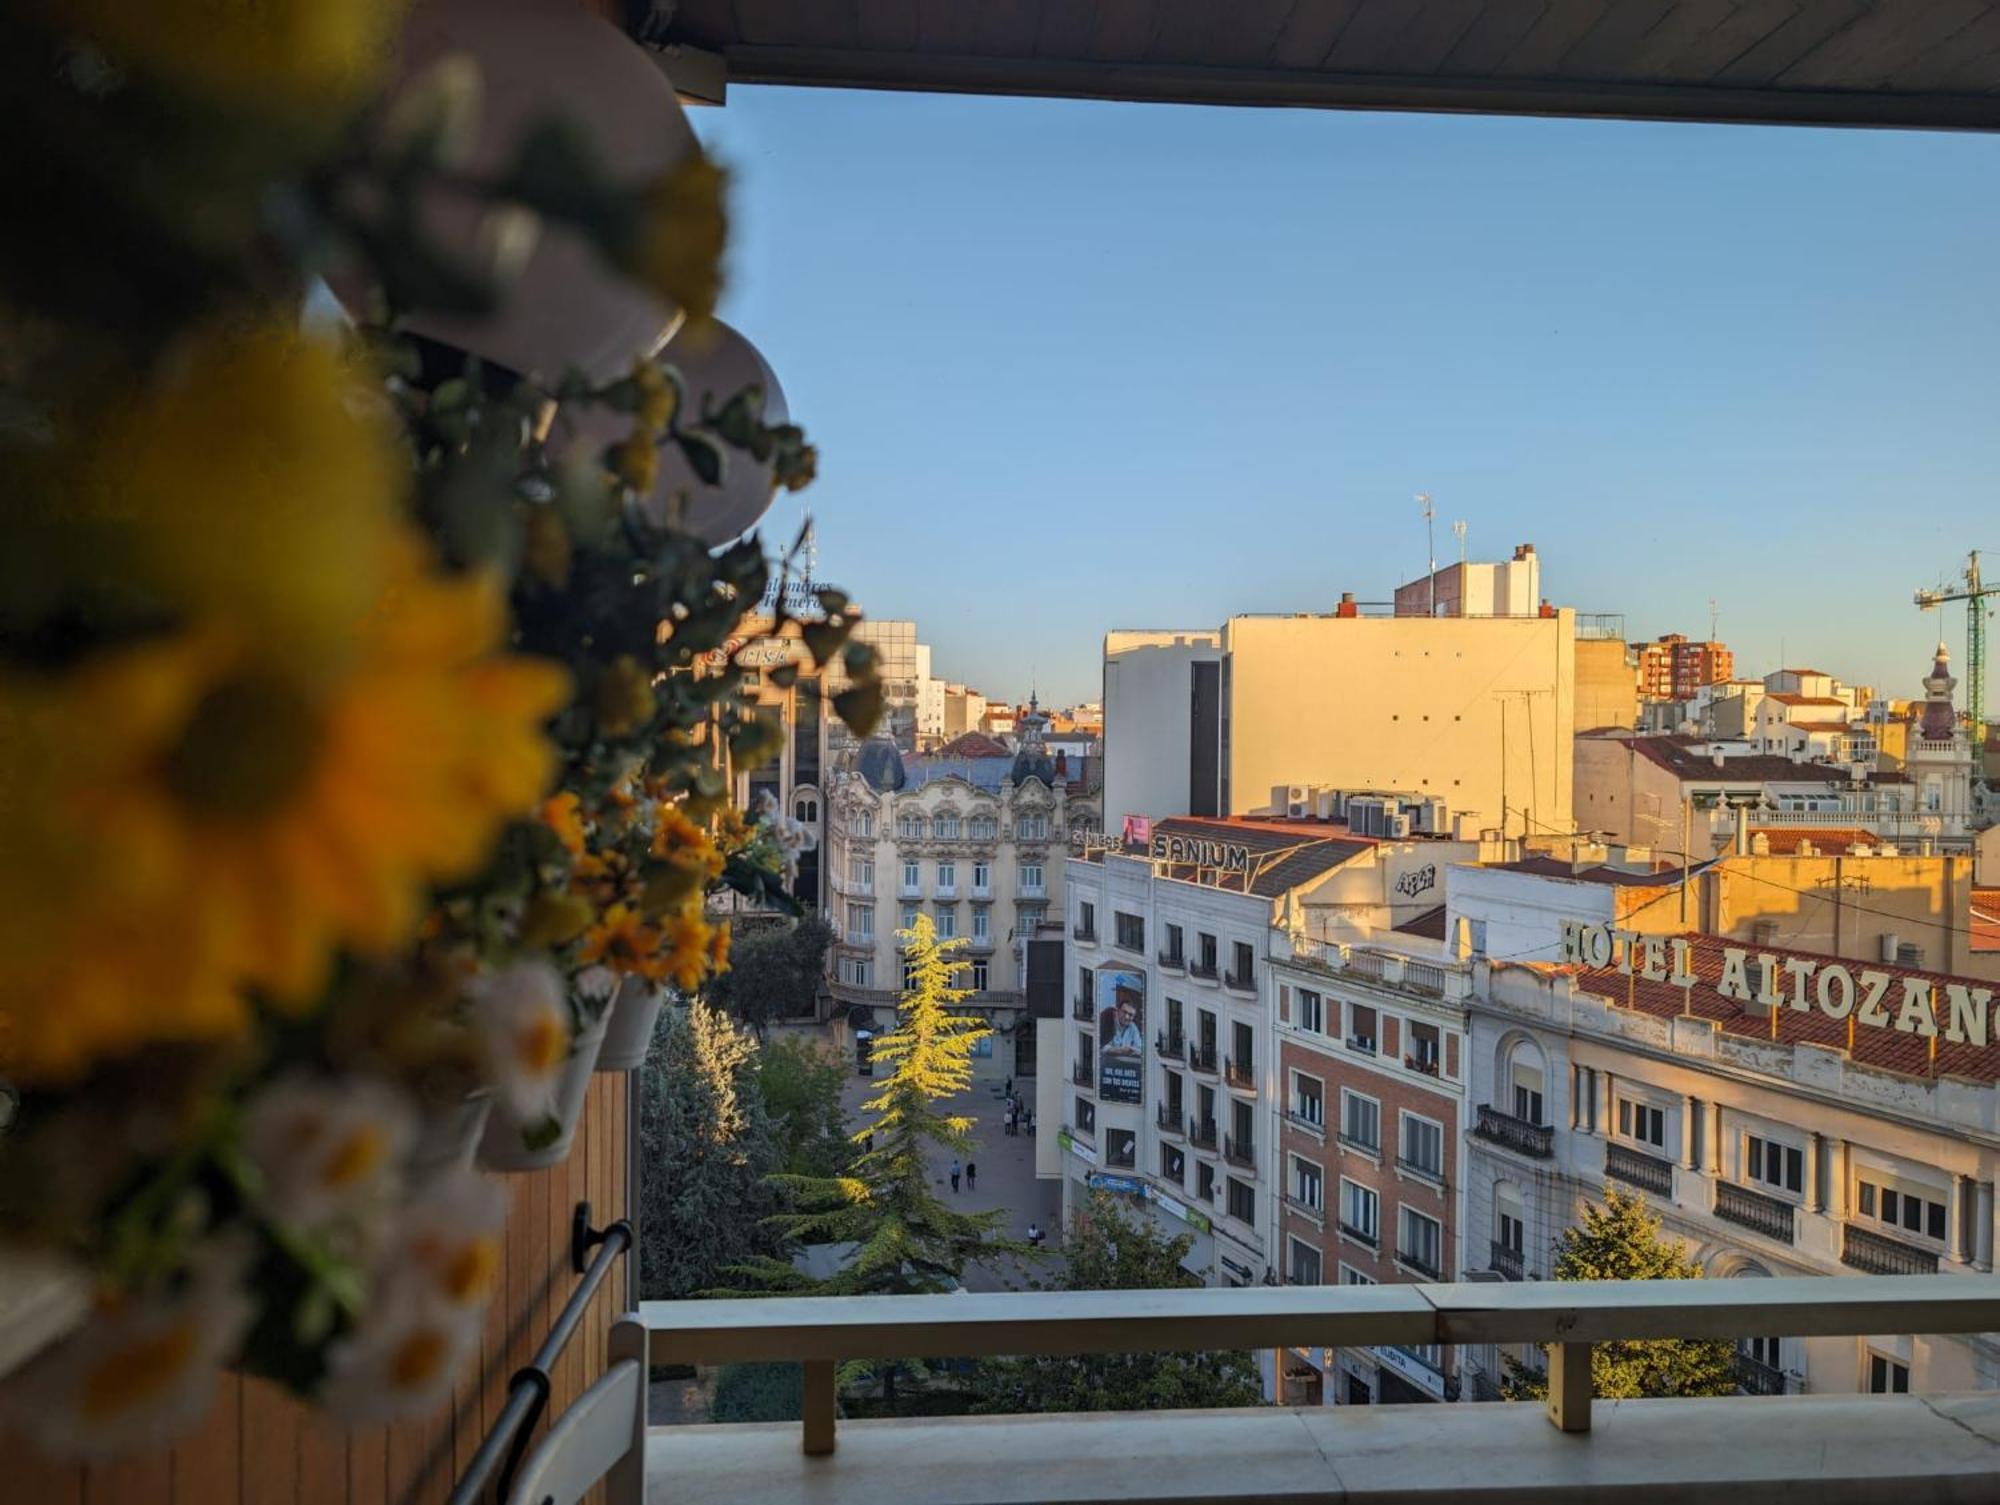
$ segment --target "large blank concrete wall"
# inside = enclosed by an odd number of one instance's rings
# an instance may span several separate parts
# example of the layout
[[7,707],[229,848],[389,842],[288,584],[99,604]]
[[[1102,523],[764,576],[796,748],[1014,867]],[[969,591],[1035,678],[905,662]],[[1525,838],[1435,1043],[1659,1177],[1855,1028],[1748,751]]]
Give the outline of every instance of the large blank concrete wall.
[[1220,656],[1220,633],[1211,629],[1108,632],[1104,646],[1105,772],[1103,830],[1118,833],[1127,815],[1162,817],[1187,813],[1190,766],[1190,666],[1197,661],[1215,662]]

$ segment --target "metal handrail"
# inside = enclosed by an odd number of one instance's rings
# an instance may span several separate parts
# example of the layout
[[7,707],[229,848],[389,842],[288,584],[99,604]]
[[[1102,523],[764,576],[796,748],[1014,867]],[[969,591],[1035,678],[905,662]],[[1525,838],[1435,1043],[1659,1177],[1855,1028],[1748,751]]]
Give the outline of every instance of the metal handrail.
[[495,1498],[505,1498],[552,1390],[551,1369],[558,1360],[613,1263],[633,1245],[633,1228],[628,1219],[620,1219],[600,1230],[590,1227],[590,1204],[580,1201],[572,1213],[571,1265],[582,1278],[529,1364],[510,1377],[506,1404],[448,1498],[448,1505],[476,1505],[490,1480],[496,1480]]

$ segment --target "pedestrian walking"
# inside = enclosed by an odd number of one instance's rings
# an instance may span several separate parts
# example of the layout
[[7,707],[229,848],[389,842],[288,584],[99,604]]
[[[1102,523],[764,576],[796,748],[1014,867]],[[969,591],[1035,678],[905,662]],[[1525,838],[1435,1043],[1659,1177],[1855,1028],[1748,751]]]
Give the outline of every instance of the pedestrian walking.
[[1004,1131],[1010,1137],[1016,1135],[1016,1115],[1010,1104],[1004,1116]]
[[952,1189],[956,1194],[960,1189],[962,1169],[960,1163],[955,1157],[951,1164],[949,1173]]
[[976,1188],[976,1163],[968,1161],[965,1167],[965,1177],[966,1187],[969,1192]]
[[1031,1221],[1028,1226],[1027,1233],[1027,1240],[1032,1247],[1039,1248],[1043,1240],[1043,1234],[1037,1222]]
[[1005,1091],[1006,1097],[1011,1101],[1014,1090],[1014,1080],[1011,1074],[1006,1078]]

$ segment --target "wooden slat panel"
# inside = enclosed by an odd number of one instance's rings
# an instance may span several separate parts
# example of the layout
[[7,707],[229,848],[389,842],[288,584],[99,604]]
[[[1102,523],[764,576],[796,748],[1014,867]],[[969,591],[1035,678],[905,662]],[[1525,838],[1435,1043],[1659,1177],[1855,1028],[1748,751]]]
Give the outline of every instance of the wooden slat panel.
[[1146,57],[1154,36],[1154,0],[1094,0],[1100,16],[1088,56],[1099,61],[1121,62],[1142,60]]
[[954,0],[919,0],[919,25],[920,47],[926,53],[964,54],[968,50],[978,19],[975,7],[958,3]]
[[1056,1],[1043,6],[1036,33],[1033,50],[1035,56],[1046,58],[1080,59],[1089,57],[1098,25],[1097,5],[1080,0],[1076,3]]
[[349,1440],[349,1505],[389,1505],[387,1469],[387,1428],[379,1426],[355,1429]]
[[898,51],[914,49],[918,45],[920,34],[918,0],[859,0],[856,24],[857,44],[865,49]]
[[298,1435],[301,1416],[297,1402],[271,1382],[255,1378],[245,1380],[241,1394],[240,1419],[241,1452],[239,1465],[244,1482],[254,1481],[264,1496],[252,1496],[246,1486],[245,1498],[292,1499],[298,1492]]
[[1728,62],[1719,65],[1710,77],[1714,83],[1736,85],[1767,85],[1814,48],[1867,13],[1862,0],[1824,0],[1820,4],[1794,12]]
[[823,0],[819,3],[801,6],[790,0],[734,0],[733,11],[742,41],[750,44],[771,43],[839,48],[855,47],[857,39],[854,9],[846,0]]
[[1192,9],[1208,15],[1204,56],[1223,66],[1265,66],[1286,25],[1298,7],[1297,0],[1236,0],[1225,6],[1205,5],[1195,0]]
[[1359,7],[1360,0],[1299,0],[1299,4],[1283,25],[1269,53],[1268,62],[1272,67],[1314,69],[1320,67]]
[[218,1385],[214,1410],[201,1430],[176,1449],[173,1459],[173,1499],[176,1505],[210,1505],[217,1500],[236,1501],[238,1496],[241,1397],[246,1381],[236,1374],[224,1375]]
[[1540,20],[1547,7],[1546,0],[1493,0],[1446,55],[1436,71],[1441,74],[1481,77],[1491,75]]
[[1981,19],[1900,70],[1896,81],[1899,88],[1926,88],[1947,91],[1989,88],[2000,74],[1995,55],[2000,53],[2000,6],[1993,7]]
[[1558,64],[1563,55],[1573,48],[1604,15],[1602,0],[1550,0],[1544,12],[1493,70],[1495,76],[1516,77],[1547,77],[1559,72]]
[[1032,53],[1046,7],[1043,0],[988,0],[975,8],[976,22],[969,43],[969,50],[975,54],[1005,56]]
[[1805,87],[1882,87],[1894,85],[1902,68],[1940,45],[1947,44],[1990,10],[1989,0],[1890,0],[1811,50],[1777,77],[1780,83]]
[[1375,72],[1384,70],[1382,59],[1400,34],[1418,19],[1419,7],[1404,0],[1363,0],[1324,58],[1322,67],[1331,71],[1356,72]]
[[1626,0],[1603,10],[1596,22],[1560,58],[1556,68],[1565,77],[1607,78],[1631,76],[1628,61],[1640,41],[1680,6],[1681,0]]
[[297,1468],[299,1505],[348,1505],[351,1493],[350,1480],[351,1461],[348,1430],[324,1414],[309,1409],[301,1416],[297,1434],[298,1458]]
[[83,1470],[81,1497],[85,1505],[150,1505],[172,1497],[172,1458],[170,1453],[104,1465],[92,1465]]
[[1690,80],[1706,77],[1713,65],[1704,69],[1698,61],[1703,48],[1722,49],[1724,57],[1733,57],[1747,43],[1739,41],[1731,48],[1725,33],[1734,24],[1739,26],[1756,7],[1737,0],[1679,0],[1668,14],[1633,45],[1624,70],[1627,77],[1659,76]]
[[[0,1457],[5,1459],[6,1492],[11,1495],[16,1489],[23,1500],[48,1501],[50,1505],[84,1505],[85,1471],[77,1466],[53,1462],[37,1451],[27,1439],[0,1431]],[[224,1497],[233,1502],[234,1495]]]
[[1485,11],[1490,0],[1428,0],[1421,9],[1381,51],[1376,65],[1381,72],[1402,74],[1428,74],[1434,72]]

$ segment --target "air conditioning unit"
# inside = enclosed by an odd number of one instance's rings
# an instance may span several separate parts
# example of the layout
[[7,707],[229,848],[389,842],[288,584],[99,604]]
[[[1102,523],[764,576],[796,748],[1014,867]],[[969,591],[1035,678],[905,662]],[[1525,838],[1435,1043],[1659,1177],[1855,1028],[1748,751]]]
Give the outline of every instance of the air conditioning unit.
[[1386,821],[1386,834],[1392,838],[1405,839],[1412,835],[1413,825],[1412,817],[1408,814],[1399,813],[1388,817]]
[[1900,940],[1895,933],[1883,932],[1880,937],[1880,958],[1883,963],[1893,964],[1897,963]]
[[1422,798],[1417,804],[1414,811],[1415,829],[1419,832],[1432,835],[1442,835],[1446,833],[1449,823],[1449,815],[1445,801],[1435,796]]
[[1331,820],[1339,817],[1342,813],[1343,799],[1342,792],[1336,789],[1322,788],[1315,797],[1315,815],[1321,820]]

